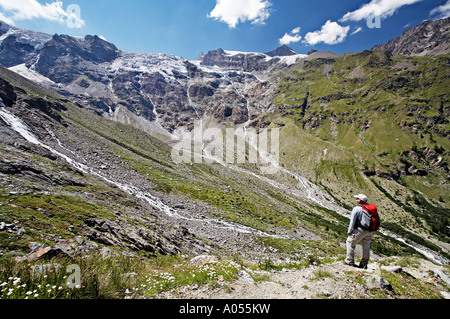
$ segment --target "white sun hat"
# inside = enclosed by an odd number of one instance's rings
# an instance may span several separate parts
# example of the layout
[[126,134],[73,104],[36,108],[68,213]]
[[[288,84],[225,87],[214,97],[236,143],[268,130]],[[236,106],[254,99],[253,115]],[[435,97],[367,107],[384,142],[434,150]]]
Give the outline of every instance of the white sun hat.
[[359,195],[355,195],[354,197],[359,199],[364,202],[367,202],[368,198],[366,195],[362,194],[357,194]]

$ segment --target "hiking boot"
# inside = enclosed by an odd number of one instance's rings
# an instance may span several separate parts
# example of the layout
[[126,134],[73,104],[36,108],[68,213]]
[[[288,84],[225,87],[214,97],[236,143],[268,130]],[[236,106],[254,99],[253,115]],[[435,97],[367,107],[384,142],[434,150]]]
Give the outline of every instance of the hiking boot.
[[367,270],[368,269],[368,265],[367,264],[365,265],[359,264],[358,268],[364,269]]

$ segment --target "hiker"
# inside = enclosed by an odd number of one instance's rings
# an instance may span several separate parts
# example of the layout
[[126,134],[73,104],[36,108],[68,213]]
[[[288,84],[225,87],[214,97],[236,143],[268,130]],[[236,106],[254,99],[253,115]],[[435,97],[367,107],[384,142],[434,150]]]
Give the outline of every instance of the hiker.
[[357,194],[359,195],[354,196],[358,205],[352,209],[351,217],[350,222],[348,230],[348,238],[346,242],[347,252],[347,256],[345,260],[344,259],[344,264],[351,266],[356,266],[354,262],[354,258],[355,250],[357,244],[362,243],[362,258],[358,267],[360,268],[367,269],[368,261],[369,263],[371,241],[373,232],[362,227],[361,222],[364,212],[362,206],[367,204],[368,199],[366,195],[362,194]]

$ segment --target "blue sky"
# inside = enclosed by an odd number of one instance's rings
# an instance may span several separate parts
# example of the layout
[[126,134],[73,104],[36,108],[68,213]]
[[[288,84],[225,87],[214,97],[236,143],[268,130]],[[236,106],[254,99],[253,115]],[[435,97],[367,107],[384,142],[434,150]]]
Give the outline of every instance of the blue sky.
[[135,52],[169,53],[188,59],[195,59],[201,51],[205,52],[219,48],[238,51],[267,52],[285,43],[299,53],[307,53],[310,49],[332,51],[338,53],[362,51],[401,35],[405,29],[421,23],[425,20],[442,18],[450,16],[450,0],[247,0],[56,0],[0,0],[0,19],[19,27],[52,34],[56,33],[83,36],[87,34],[98,35],[113,43],[121,50]]

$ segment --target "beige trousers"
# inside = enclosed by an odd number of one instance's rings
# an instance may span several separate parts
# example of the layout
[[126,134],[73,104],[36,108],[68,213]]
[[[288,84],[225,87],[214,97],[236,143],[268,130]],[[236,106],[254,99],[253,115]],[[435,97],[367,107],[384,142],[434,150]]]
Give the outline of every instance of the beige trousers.
[[347,252],[347,256],[345,262],[349,264],[354,264],[354,258],[356,245],[360,243],[362,244],[362,257],[361,261],[359,265],[361,267],[366,267],[368,263],[370,258],[370,253],[371,239],[373,233],[367,230],[354,229],[351,234],[348,238],[346,242]]

